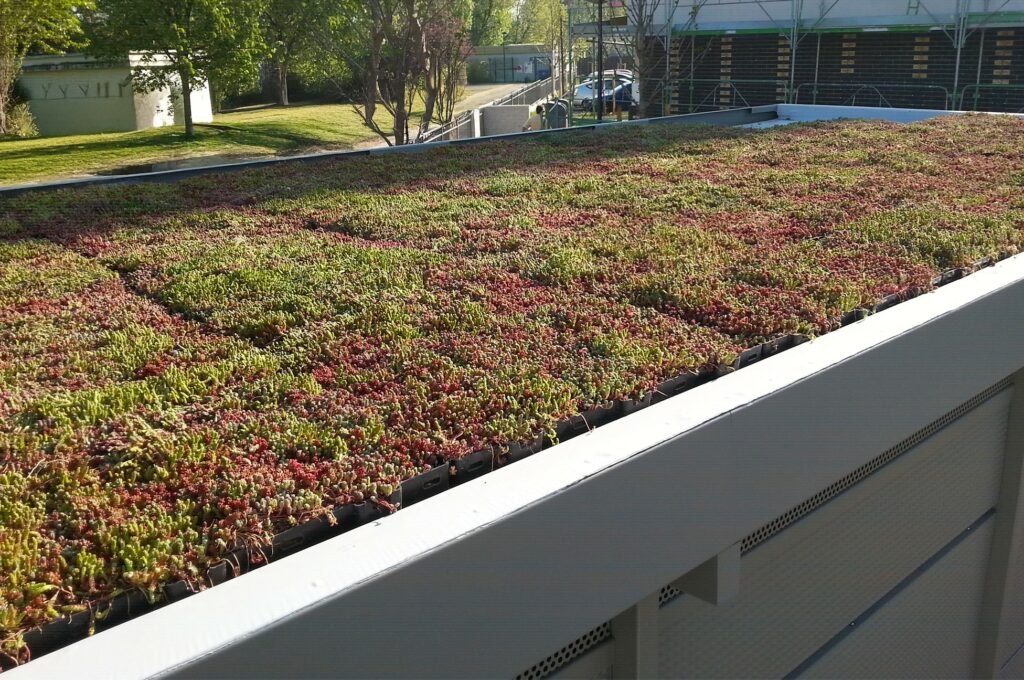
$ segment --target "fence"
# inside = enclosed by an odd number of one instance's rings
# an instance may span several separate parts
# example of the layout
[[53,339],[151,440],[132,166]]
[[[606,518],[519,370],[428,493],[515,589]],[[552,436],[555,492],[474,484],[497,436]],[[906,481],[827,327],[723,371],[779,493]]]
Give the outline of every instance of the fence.
[[[528,105],[552,96],[559,91],[561,76],[556,75],[528,85],[489,103],[490,107],[506,107],[506,105]],[[434,141],[452,141],[458,139],[468,139],[479,136],[479,125],[473,118],[479,115],[471,111],[467,111],[450,122],[427,131],[419,141],[423,142]]]
[[[816,83],[811,82],[798,85],[794,93],[794,103],[801,103],[800,98],[806,87],[810,88],[811,104],[816,104],[821,93],[826,90],[833,97],[837,93],[846,93],[846,98],[839,105],[859,106],[870,105],[891,108],[897,108],[885,94],[894,94],[903,95],[919,93],[918,101],[923,108],[946,109],[954,108],[950,91],[943,86],[935,85],[892,84],[874,83]],[[878,104],[871,104],[875,100]]]
[[[687,81],[688,87],[689,110],[693,112],[725,108],[746,107],[763,103],[764,93],[780,87],[786,87],[786,82],[779,80],[747,79],[733,79],[691,79]],[[701,99],[695,99],[699,94],[703,95]]]
[[474,111],[467,111],[457,116],[451,121],[428,131],[417,141],[421,143],[439,141],[450,141],[475,137],[476,125],[473,118],[478,114]]
[[[777,25],[760,33],[709,35],[695,32],[678,34],[669,41],[652,37],[648,44],[652,67],[644,77],[651,115],[748,105],[807,102],[828,105],[861,105],[870,101],[880,106],[898,108],[958,109],[1011,112],[1024,111],[1024,26],[986,26],[987,19],[979,19],[981,25],[965,28],[934,30],[918,27],[912,29],[873,31],[858,27],[798,32],[797,37],[779,34]],[[720,87],[724,81],[735,84]]]
[[[473,138],[479,135],[479,124],[474,118],[480,114],[473,111],[469,111],[461,114],[450,122],[430,130],[418,141],[423,142],[450,141]],[[559,91],[561,78],[558,74],[549,78],[537,81],[489,104],[489,106],[524,105],[531,105],[537,102],[551,97]]]
[[552,77],[544,80],[540,80],[530,85],[493,102],[492,105],[496,106],[507,105],[530,105],[553,96],[556,90],[556,77]]
[[[919,107],[940,110],[950,110],[955,108],[951,91],[940,85],[887,84],[883,83],[843,83],[807,82],[796,85],[790,98],[787,80],[740,79],[729,78],[725,79],[689,79],[681,82],[679,91],[686,89],[687,96],[678,99],[686,102],[684,108],[690,111],[698,111],[764,105],[767,99],[792,99],[795,104],[803,103],[818,104],[820,98],[828,99],[829,105],[848,106],[875,106],[889,108],[901,108],[908,98],[913,98]],[[964,90],[972,90],[978,86],[970,86]],[[1024,95],[1024,87],[1018,87],[1019,91]],[[966,96],[966,92],[961,94],[961,100]]]
[[1024,112],[1024,85],[978,84],[973,84],[964,87],[960,94],[958,102],[961,109],[976,111],[990,110],[988,108],[1016,113]]

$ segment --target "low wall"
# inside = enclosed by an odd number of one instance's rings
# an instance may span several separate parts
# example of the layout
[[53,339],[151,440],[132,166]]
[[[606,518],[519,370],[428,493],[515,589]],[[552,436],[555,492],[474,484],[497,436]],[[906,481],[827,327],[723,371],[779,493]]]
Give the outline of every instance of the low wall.
[[17,80],[28,95],[28,103],[41,135],[48,136],[132,131],[137,129],[134,107],[134,94],[126,83],[131,71],[124,69],[93,69],[77,71],[29,71]]
[[484,107],[480,109],[481,121],[481,132],[483,136],[491,136],[522,132],[524,126],[527,122],[531,115],[531,107],[526,105],[503,105]]
[[[283,157],[275,157],[217,165],[115,176],[89,177],[0,187],[0,196],[12,196],[24,193],[43,192],[67,188],[98,185],[175,182],[184,178],[244,170],[281,163],[306,163],[329,159],[353,158],[371,155],[382,155],[394,153],[421,153],[445,144],[472,144],[486,141],[493,137],[470,137],[455,140],[393,146],[385,146],[357,151],[331,151]],[[615,125],[677,124],[684,125],[738,125],[778,119],[776,107],[770,106],[680,115],[661,118],[624,121]],[[507,139],[535,135],[564,134],[593,134],[609,129],[607,123],[533,132],[516,132],[509,135],[496,135]]]
[[[135,92],[130,83],[132,70],[127,63],[123,66],[109,65],[81,55],[48,57],[29,57],[18,81],[27,94],[29,106],[42,136],[55,136],[113,132],[128,132],[184,123],[181,96],[168,88],[149,92]],[[214,121],[208,86],[191,93],[194,122],[204,123]]]

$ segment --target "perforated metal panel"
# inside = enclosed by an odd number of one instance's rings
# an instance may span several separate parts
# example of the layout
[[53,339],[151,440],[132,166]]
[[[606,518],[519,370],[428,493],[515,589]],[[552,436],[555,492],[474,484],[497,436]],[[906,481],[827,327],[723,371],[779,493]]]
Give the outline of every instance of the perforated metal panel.
[[1024,677],[1024,645],[1014,653],[1014,654],[1006,664],[999,671],[997,677],[1001,680],[1018,680]]
[[[1006,582],[1006,587],[1003,593],[1001,618],[995,646],[995,668],[1005,665],[1010,658],[1017,654],[1018,677],[1024,678],[1024,650],[1024,625],[1024,370],[1017,375],[1018,384],[1011,412],[1010,430],[1007,441],[1007,464],[1004,468],[1002,493],[997,511],[1001,515],[997,519],[996,540],[1001,542],[998,551],[993,550],[994,572],[1000,575],[992,583]],[[1005,582],[1001,570],[1005,565]]]
[[716,607],[691,597],[678,597],[661,609],[659,674],[666,677],[763,677],[784,675],[802,662],[994,504],[998,492],[1010,391],[1005,389],[981,405],[961,417],[923,441],[920,434],[904,454],[750,552],[743,559],[740,597],[733,603]]
[[659,606],[663,606],[669,602],[682,594],[681,590],[671,585],[669,585],[662,588],[659,592]]
[[547,677],[585,654],[611,637],[610,623],[606,623],[592,630],[548,657],[542,661],[516,676],[516,680],[534,680]]
[[898,678],[919,677],[966,678],[973,676],[974,652],[983,590],[994,521],[990,518],[947,554],[914,580],[876,612],[861,622],[798,677],[815,678]]
[[1008,389],[1012,383],[1012,379],[1007,378],[981,393],[878,456],[859,468],[770,522],[764,525],[743,539],[741,543],[741,552],[746,553],[798,520],[865,479],[899,457],[991,398],[995,395]]
[[[671,584],[659,590],[661,650],[660,675],[669,676],[782,675],[798,665],[838,630],[896,583],[975,517],[996,501],[1011,390],[1009,378],[989,388],[743,539],[743,573],[740,601],[720,608],[687,597]],[[523,679],[549,677],[607,677],[613,640],[608,624],[593,630],[518,676]],[[824,601],[838,605],[820,607],[832,629],[816,616],[801,617]],[[582,661],[596,646],[605,651]],[[786,622],[800,624],[785,631],[779,625]],[[843,591],[842,581],[853,585]]]

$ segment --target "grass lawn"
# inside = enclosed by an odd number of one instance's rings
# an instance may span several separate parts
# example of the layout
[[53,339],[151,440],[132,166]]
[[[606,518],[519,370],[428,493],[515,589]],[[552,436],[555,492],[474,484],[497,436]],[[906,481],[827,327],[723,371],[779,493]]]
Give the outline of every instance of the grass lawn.
[[820,335],[838,329],[843,312],[872,307],[884,296],[909,297],[933,288],[935,275],[1024,247],[1024,121],[1002,116],[956,116],[909,125],[846,121],[750,130],[658,125],[440,147],[417,153],[290,163],[167,184],[95,187],[25,195],[0,202],[0,665],[27,659],[22,635],[31,628],[136,589],[161,602],[164,584],[184,580],[199,590],[210,585],[209,571],[234,550],[252,550],[288,528],[370,500],[385,504],[404,479],[480,452],[506,454],[513,445],[560,440],[582,412],[615,411],[670,394],[671,381],[710,375],[747,347],[793,334]]
[[267,108],[217,115],[213,126],[197,126],[197,137],[191,141],[184,138],[183,127],[169,127],[129,133],[96,134],[23,140],[0,140],[0,184],[12,184],[90,174],[120,167],[209,155],[245,157],[296,153],[321,149],[347,149],[360,142],[377,139],[360,121],[349,104],[322,104]]

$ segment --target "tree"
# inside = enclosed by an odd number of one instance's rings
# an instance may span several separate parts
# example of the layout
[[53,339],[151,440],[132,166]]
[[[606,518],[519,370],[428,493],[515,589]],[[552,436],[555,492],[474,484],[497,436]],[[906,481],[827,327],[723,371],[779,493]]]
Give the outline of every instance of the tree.
[[181,90],[186,137],[194,137],[191,94],[219,71],[252,73],[256,68],[258,59],[265,51],[260,39],[259,20],[265,0],[98,0],[96,13],[91,24],[92,51],[100,57],[123,59],[130,51],[143,54],[132,74],[132,86],[141,91],[169,88]]
[[[446,115],[454,106],[452,99],[457,97],[462,67],[468,54],[465,43],[469,7],[458,0],[331,0],[336,4],[330,20],[316,31],[317,60],[325,64],[343,63],[360,84],[358,99],[355,109],[365,125],[389,144],[399,145],[414,142],[422,135],[436,115]],[[415,103],[422,98],[425,112],[417,125],[413,125]],[[390,126],[381,121],[390,119]]]
[[469,24],[471,20],[471,9],[469,3],[456,0],[434,0],[424,3],[428,14],[424,17],[427,58],[427,66],[424,81],[424,97],[425,113],[421,121],[420,136],[428,129],[431,121],[446,123],[453,119],[462,88],[465,65],[471,51],[469,40]]
[[545,44],[549,49],[553,49],[557,46],[559,37],[559,28],[565,20],[565,4],[560,0],[521,0],[517,5],[514,12],[514,16],[508,36],[508,42],[517,44],[534,43]]
[[365,124],[390,144],[389,136],[378,124],[375,117],[378,100],[393,120],[394,145],[401,145],[410,142],[409,121],[419,87],[427,69],[426,38],[417,0],[365,0],[368,16],[368,61],[365,74],[363,105],[361,112]]
[[626,3],[627,17],[634,58],[634,76],[640,85],[641,93],[637,114],[641,118],[647,118],[650,98],[659,92],[660,88],[650,87],[647,79],[651,69],[653,57],[650,49],[649,40],[653,31],[655,19],[670,5],[670,0],[632,0]]
[[88,9],[89,0],[0,0],[0,135],[8,134],[8,116],[15,80],[21,69],[23,59],[30,50],[50,52],[80,46],[81,33],[79,19],[75,9]]
[[553,57],[552,71],[563,75],[567,69],[565,62],[567,55],[565,41],[565,29],[568,18],[568,12],[563,0],[520,0],[514,12],[513,24],[508,37],[508,42],[522,44],[543,44]]
[[471,44],[475,46],[484,45],[497,45],[503,43],[512,23],[512,11],[514,0],[473,0],[473,4],[470,35]]
[[316,30],[310,28],[327,25],[337,7],[335,3],[324,0],[268,0],[262,19],[262,29],[274,72],[277,104],[287,105],[289,101],[287,78],[295,66],[297,60],[306,56],[316,45]]

